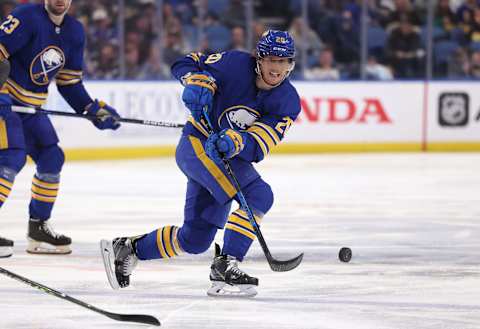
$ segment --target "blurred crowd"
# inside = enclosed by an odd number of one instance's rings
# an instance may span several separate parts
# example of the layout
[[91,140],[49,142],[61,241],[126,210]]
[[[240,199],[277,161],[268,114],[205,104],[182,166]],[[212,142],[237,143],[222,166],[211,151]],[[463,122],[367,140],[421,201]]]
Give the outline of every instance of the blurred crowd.
[[[87,50],[85,56],[85,76],[90,79],[134,79],[153,80],[170,78],[169,67],[177,58],[192,51],[199,51],[207,54],[232,49],[254,53],[253,47],[263,31],[269,28],[288,30],[294,38],[297,46],[297,64],[292,77],[299,79],[325,80],[356,79],[360,78],[362,0],[309,0],[305,11],[301,0],[125,0],[122,7],[119,0],[73,0],[70,13],[83,22],[87,37]],[[426,1],[414,0],[363,0],[367,2],[368,13],[366,31],[367,62],[365,68],[366,79],[374,80],[405,79],[420,79],[425,77],[425,70],[428,32]],[[480,0],[436,0],[431,30],[433,37],[432,73],[434,78],[445,79],[480,79]],[[18,3],[39,2],[44,1],[0,0],[0,13],[4,18]]]

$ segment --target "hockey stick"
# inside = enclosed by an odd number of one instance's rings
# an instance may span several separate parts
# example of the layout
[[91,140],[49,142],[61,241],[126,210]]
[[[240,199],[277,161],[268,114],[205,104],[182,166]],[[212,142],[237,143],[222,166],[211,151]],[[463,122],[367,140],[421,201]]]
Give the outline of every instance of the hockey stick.
[[17,274],[11,272],[1,267],[0,268],[0,273],[4,274],[11,278],[29,285],[34,288],[38,289],[46,293],[74,303],[80,306],[90,310],[101,314],[110,318],[118,321],[139,323],[151,325],[160,326],[160,323],[157,318],[149,315],[133,314],[122,314],[114,313],[103,310],[63,293],[26,278]]
[[[227,172],[234,184],[241,207],[246,211],[250,223],[253,227],[266,258],[272,270],[278,272],[283,272],[292,270],[300,264],[303,258],[303,253],[294,258],[284,261],[275,259],[271,254],[264,238],[259,227],[254,218],[253,212],[248,204],[242,191],[239,183],[231,167],[230,162],[224,158],[222,160]],[[214,133],[213,127],[208,116],[207,108],[204,108],[203,115],[207,124],[208,131],[210,135]]]
[[[53,115],[62,116],[82,118],[90,120],[99,119],[95,116],[87,115],[69,112],[48,110],[39,108],[35,108],[19,106],[12,106],[12,111],[19,113],[33,114],[38,113]],[[117,121],[119,122],[137,124],[152,126],[172,128],[183,128],[184,124],[179,123],[163,122],[147,120],[136,119],[128,118],[118,118]]]

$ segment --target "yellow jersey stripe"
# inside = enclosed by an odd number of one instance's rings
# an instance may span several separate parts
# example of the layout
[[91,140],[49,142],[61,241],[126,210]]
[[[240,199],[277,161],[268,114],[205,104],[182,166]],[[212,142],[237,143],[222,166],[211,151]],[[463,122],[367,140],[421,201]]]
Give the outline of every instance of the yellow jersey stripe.
[[0,202],[5,202],[7,199],[8,198],[0,194]]
[[6,83],[20,93],[21,95],[34,98],[41,99],[45,99],[48,97],[48,93],[40,93],[32,92],[26,89],[25,89],[19,85],[14,81],[10,79],[8,79]]
[[58,183],[49,183],[41,181],[38,178],[34,177],[32,181],[34,184],[42,188],[51,189],[58,189],[60,184]]
[[79,77],[83,75],[83,71],[79,71],[63,69],[59,71],[58,74],[66,74],[74,76]]
[[187,56],[191,58],[196,62],[199,62],[200,60],[199,53],[195,53],[193,52],[187,55]]
[[11,190],[2,186],[0,186],[0,193],[7,197],[9,196]]
[[257,143],[260,147],[265,157],[266,156],[267,156],[269,152],[268,148],[264,141],[262,140],[260,136],[259,137],[256,133],[249,131],[248,132],[257,142]]
[[32,192],[32,198],[36,200],[38,200],[44,202],[50,203],[54,203],[56,199],[56,197],[48,197],[42,196]]
[[202,144],[200,140],[193,136],[188,136],[191,143],[195,153],[197,157],[229,197],[232,198],[237,192],[233,185],[221,170],[206,154]]
[[277,144],[281,141],[274,129],[268,125],[258,121],[254,123],[254,126],[258,126],[264,129],[270,136],[274,141],[276,145]]
[[35,193],[40,194],[44,196],[56,197],[58,194],[58,190],[50,190],[41,188],[35,185],[32,185],[32,187],[31,191]]
[[0,178],[0,184],[10,189],[13,187],[13,183],[2,178]]
[[3,58],[1,59],[7,59],[11,56],[10,55],[4,45],[0,43],[0,53]]
[[168,226],[163,228],[163,240],[165,249],[169,257],[174,257],[175,255],[173,248],[172,250],[171,237],[171,233],[172,227],[170,226]]
[[[3,119],[0,118],[0,149],[6,149],[9,147],[8,138],[7,132],[6,123]],[[1,183],[3,181],[1,180],[0,180]],[[5,182],[7,182],[6,180]]]
[[162,237],[163,229],[158,229],[157,232],[157,247],[160,253],[162,258],[168,258],[168,257],[163,247]]
[[246,236],[252,240],[253,240],[257,237],[255,235],[248,231],[232,224],[228,224],[227,222],[227,226],[226,224],[225,229],[229,229],[241,234],[245,236]]
[[[8,90],[9,94],[13,96],[14,98],[22,103],[29,104],[27,105],[40,106],[42,105],[46,102],[47,98],[47,94],[33,94],[27,91],[22,88],[19,88],[23,90],[19,92],[18,88],[14,87],[11,80],[9,80],[5,83],[4,87]],[[29,95],[24,95],[27,94]]]
[[81,79],[81,76],[69,74],[60,73],[55,76],[55,78],[59,79],[58,78],[66,80],[75,79]]
[[73,85],[81,82],[81,80],[80,79],[70,80],[59,80],[57,77],[56,82],[56,84],[60,86]]
[[267,145],[269,150],[271,150],[276,145],[275,141],[265,129],[261,127],[257,126],[254,125],[247,129],[247,132],[252,132],[258,134],[258,136],[263,139],[266,145]]

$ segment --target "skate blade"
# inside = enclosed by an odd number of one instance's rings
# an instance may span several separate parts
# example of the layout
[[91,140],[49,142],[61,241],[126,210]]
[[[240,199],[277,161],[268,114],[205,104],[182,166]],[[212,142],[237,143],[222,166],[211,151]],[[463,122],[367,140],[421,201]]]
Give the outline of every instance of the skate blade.
[[0,258],[6,258],[12,256],[13,252],[13,248],[11,247],[0,247]]
[[114,254],[113,247],[111,241],[107,240],[100,240],[100,249],[105,270],[110,286],[115,290],[119,290],[119,285],[114,272]]
[[224,282],[217,281],[219,282],[212,282],[212,286],[207,290],[207,296],[216,297],[239,298],[251,298],[257,295],[257,292],[254,285],[234,285],[236,286],[229,285]]
[[70,254],[72,251],[69,245],[64,245],[58,246],[52,245],[47,243],[34,240],[29,238],[28,241],[28,245],[26,250],[28,253],[35,254],[50,254],[48,255],[57,254]]

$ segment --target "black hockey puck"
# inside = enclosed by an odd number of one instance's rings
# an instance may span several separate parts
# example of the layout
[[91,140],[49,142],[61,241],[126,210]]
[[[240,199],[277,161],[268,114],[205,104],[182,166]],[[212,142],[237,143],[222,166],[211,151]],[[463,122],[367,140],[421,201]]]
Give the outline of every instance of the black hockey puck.
[[348,262],[351,260],[352,256],[352,252],[350,248],[346,247],[342,247],[339,252],[339,256],[338,254],[339,259],[343,262]]

